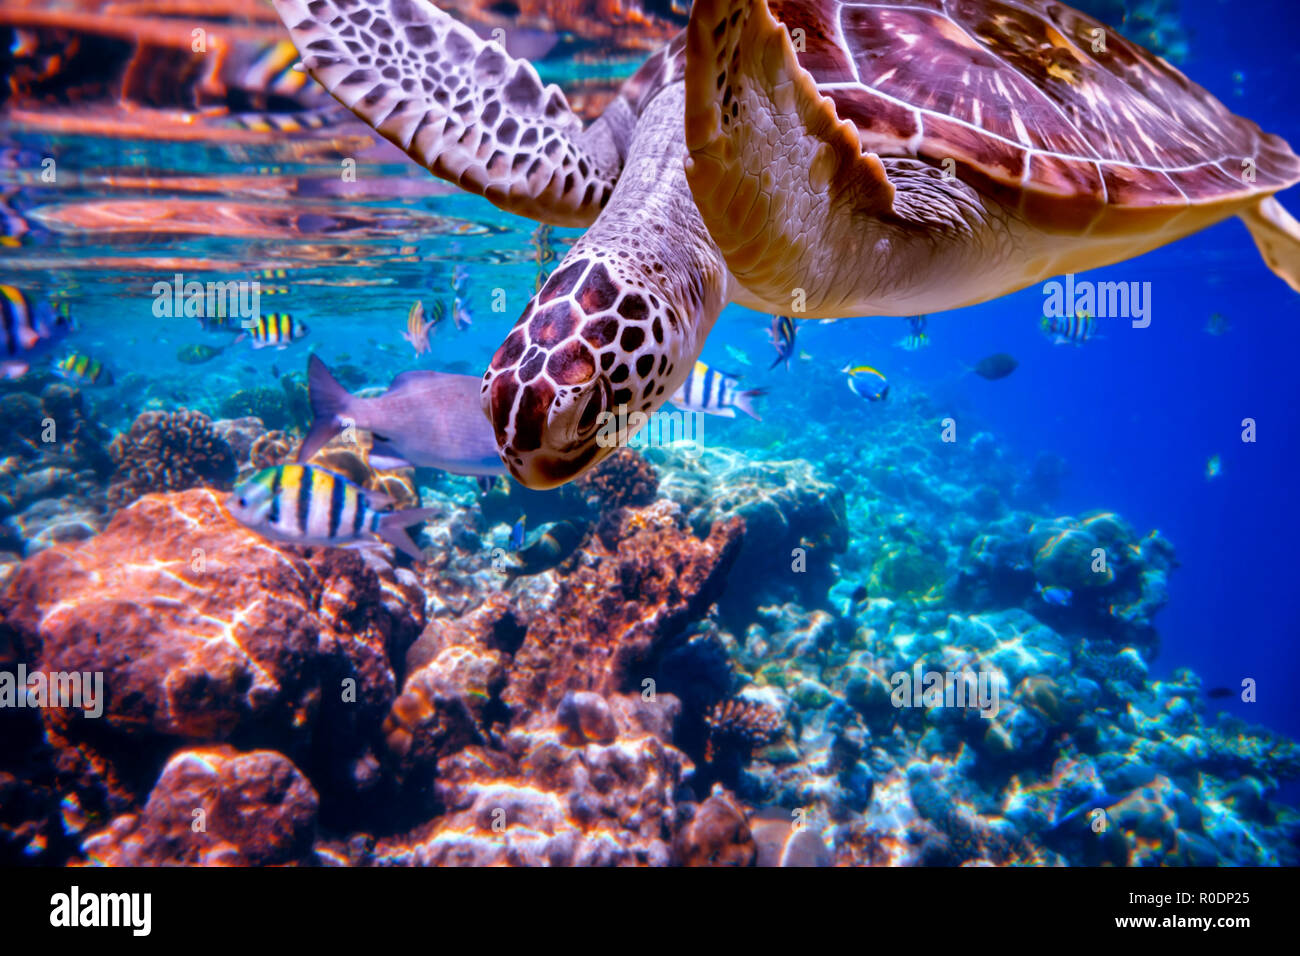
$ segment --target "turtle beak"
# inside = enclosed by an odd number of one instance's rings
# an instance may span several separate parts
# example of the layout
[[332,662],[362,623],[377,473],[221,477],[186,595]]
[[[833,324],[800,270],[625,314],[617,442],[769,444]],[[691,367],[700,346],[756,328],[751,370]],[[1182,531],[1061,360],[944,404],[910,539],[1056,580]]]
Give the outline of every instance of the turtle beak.
[[576,456],[563,457],[539,452],[521,456],[517,464],[508,447],[503,456],[511,473],[520,483],[533,490],[549,490],[560,486],[578,477],[592,465],[604,458],[613,449],[605,449],[593,442],[580,451]]

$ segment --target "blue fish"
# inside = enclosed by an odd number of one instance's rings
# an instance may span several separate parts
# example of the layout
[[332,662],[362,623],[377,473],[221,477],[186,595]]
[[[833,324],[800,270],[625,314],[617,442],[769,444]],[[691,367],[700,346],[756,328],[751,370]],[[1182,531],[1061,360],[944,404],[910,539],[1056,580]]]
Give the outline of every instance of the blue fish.
[[521,515],[513,525],[510,533],[509,542],[510,548],[516,551],[520,550],[523,546],[525,538],[526,515]]
[[1070,606],[1073,597],[1071,589],[1058,586],[1050,586],[1044,587],[1041,583],[1037,583],[1034,588],[1044,602],[1058,606],[1065,607]]
[[856,368],[846,368],[848,388],[857,396],[867,401],[872,402],[884,401],[888,398],[889,390],[889,384],[885,376],[877,370],[868,366],[860,366]]

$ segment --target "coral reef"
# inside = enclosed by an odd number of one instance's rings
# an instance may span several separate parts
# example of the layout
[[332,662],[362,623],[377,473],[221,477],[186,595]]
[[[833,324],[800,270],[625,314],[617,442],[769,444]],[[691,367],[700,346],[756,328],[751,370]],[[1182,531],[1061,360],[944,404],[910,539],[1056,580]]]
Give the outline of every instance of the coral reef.
[[197,865],[250,866],[310,862],[319,800],[310,783],[288,759],[274,751],[257,751],[241,754],[225,746],[180,751],[167,762],[141,813],[118,816],[106,830],[88,837],[83,846],[88,857],[99,864],[120,866]]
[[[466,479],[372,469],[367,444],[336,438],[312,460],[365,487],[438,509],[424,532],[425,561],[399,568],[379,549],[292,548],[265,541],[230,520],[213,488],[188,488],[291,457],[295,439],[250,417],[212,422],[197,412],[146,412],[110,446],[118,463],[107,500],[129,502],[104,526],[104,474],[19,436],[0,462],[8,513],[0,546],[0,669],[104,674],[101,716],[73,707],[0,710],[0,860],[52,863],[382,865],[919,865],[1300,863],[1300,815],[1274,800],[1279,786],[1300,776],[1300,746],[1212,709],[1196,675],[1151,676],[1175,550],[1157,531],[1142,535],[1113,512],[1043,516],[1041,483],[1012,467],[987,432],[939,452],[923,434],[927,403],[900,397],[904,415],[877,423],[887,453],[856,463],[831,454],[823,466],[718,449],[622,450],[562,493],[545,496],[508,486],[482,497]],[[95,433],[73,395],[8,394],[14,414],[83,414],[85,440]],[[510,525],[526,511],[533,531],[522,549],[509,544]]]
[[119,509],[150,492],[182,490],[195,487],[228,488],[235,476],[236,460],[231,448],[215,429],[210,419],[202,413],[184,409],[176,412],[145,412],[138,416],[128,431],[117,436],[110,446],[110,452],[117,467],[107,493],[109,504]]
[[655,469],[634,449],[623,447],[610,454],[600,465],[582,476],[570,486],[584,501],[589,510],[596,511],[633,506],[647,505],[655,499],[659,482]]
[[255,417],[243,417],[234,419],[221,419],[213,422],[214,431],[230,448],[235,460],[237,468],[241,470],[250,464],[250,458],[254,447],[267,436],[268,432],[262,421]]
[[252,469],[257,470],[284,463],[292,459],[296,442],[285,432],[280,430],[271,430],[260,436],[251,444],[249,451],[249,464]]
[[283,390],[266,386],[258,386],[235,391],[222,399],[219,408],[220,415],[224,418],[233,419],[256,417],[270,430],[286,429],[291,423],[291,419],[287,397]]
[[11,392],[0,398],[0,414],[7,424],[0,445],[0,551],[29,556],[57,542],[82,540],[98,532],[104,525],[106,506],[102,480],[112,469],[112,460],[107,449],[108,432],[87,414],[81,392],[61,383],[45,384],[38,396],[26,391]]
[[719,520],[733,516],[745,521],[746,543],[739,556],[735,574],[752,585],[724,597],[727,612],[741,620],[760,602],[796,599],[813,605],[824,599],[828,587],[833,583],[832,558],[849,544],[843,493],[823,479],[807,461],[756,461],[747,454],[723,448],[694,449],[673,447],[652,449],[646,454],[661,472],[660,495],[680,504],[697,533]]
[[785,721],[780,711],[765,702],[735,698],[717,703],[705,716],[705,722],[708,727],[708,741],[706,749],[706,760],[712,762],[724,749],[733,748],[743,751],[746,755],[751,751],[763,747],[779,738],[783,732]]
[[59,708],[42,710],[45,733],[56,751],[60,784],[78,808],[78,831],[130,810],[150,788],[177,741],[260,746],[281,751],[308,774],[317,790],[335,794],[347,805],[373,797],[380,776],[374,771],[382,744],[381,725],[397,689],[390,661],[415,639],[423,617],[418,588],[410,574],[352,552],[320,548],[305,556],[272,547],[225,516],[213,491],[197,489],[178,494],[147,496],[117,513],[101,535],[77,547],[58,546],[43,552],[20,567],[0,604],[18,659],[34,672],[102,672],[107,693],[99,717]]

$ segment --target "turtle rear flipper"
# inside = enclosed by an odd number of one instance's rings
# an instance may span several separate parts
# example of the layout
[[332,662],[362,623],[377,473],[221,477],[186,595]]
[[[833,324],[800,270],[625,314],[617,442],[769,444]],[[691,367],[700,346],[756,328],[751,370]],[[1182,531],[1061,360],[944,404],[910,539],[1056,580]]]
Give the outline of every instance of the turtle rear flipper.
[[1247,226],[1266,264],[1296,292],[1300,292],[1300,225],[1274,197],[1268,197],[1239,215]]
[[[308,72],[347,108],[433,173],[487,199],[504,210],[561,226],[586,226],[594,220],[610,194],[622,163],[617,124],[604,116],[586,130],[557,85],[543,85],[532,64],[509,56],[498,43],[485,40],[426,0],[275,0],[275,8],[290,32]],[[613,109],[627,110],[626,102],[615,99]]]

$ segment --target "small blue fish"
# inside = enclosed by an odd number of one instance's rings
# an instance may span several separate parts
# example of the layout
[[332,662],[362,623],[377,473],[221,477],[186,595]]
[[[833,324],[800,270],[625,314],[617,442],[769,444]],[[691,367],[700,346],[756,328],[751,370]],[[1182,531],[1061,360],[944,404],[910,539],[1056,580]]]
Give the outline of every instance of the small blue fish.
[[868,366],[848,367],[844,370],[848,375],[847,382],[849,389],[857,396],[867,401],[872,402],[884,401],[888,398],[889,384],[885,376],[877,370]]
[[1208,481],[1216,478],[1221,474],[1222,466],[1220,455],[1216,454],[1208,459],[1205,469],[1205,475]]
[[745,352],[729,344],[724,346],[728,354],[738,363],[745,366],[751,366],[752,363]]
[[1211,314],[1207,320],[1204,329],[1205,333],[1215,336],[1220,336],[1227,333],[1231,328],[1231,322],[1221,314],[1216,312]]
[[520,550],[523,546],[525,538],[526,515],[521,515],[516,521],[512,527],[509,538],[509,544],[511,549],[516,551]]
[[1070,606],[1073,594],[1070,589],[1058,586],[1050,586],[1044,587],[1041,583],[1037,583],[1034,588],[1044,602],[1058,606],[1065,607]]
[[768,370],[773,369],[784,361],[788,370],[789,361],[794,352],[796,333],[796,327],[793,319],[788,316],[775,316],[769,333],[773,345],[777,352],[777,357]]

